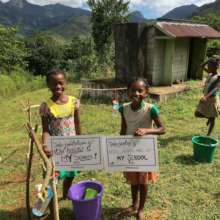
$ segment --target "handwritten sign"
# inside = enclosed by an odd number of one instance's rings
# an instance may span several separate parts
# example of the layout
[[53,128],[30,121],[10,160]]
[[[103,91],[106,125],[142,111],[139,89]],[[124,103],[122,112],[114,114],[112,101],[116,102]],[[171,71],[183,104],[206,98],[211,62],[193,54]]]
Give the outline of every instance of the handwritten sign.
[[80,170],[78,171],[95,170],[104,169],[108,171],[158,171],[158,163],[157,140],[155,136],[145,136],[141,137],[127,136],[117,136],[113,137],[93,136],[87,135],[89,136],[75,136],[69,137],[57,136],[53,136],[49,138],[48,145],[51,148],[55,164],[56,170]]
[[54,161],[56,170],[77,170],[81,171],[88,170],[94,170],[103,169],[102,150],[102,141],[101,137],[97,136],[78,136],[68,137],[56,136],[52,136],[48,141],[48,147],[50,147],[52,151]]
[[133,137],[135,136],[119,136],[115,137],[106,137],[105,140],[106,149],[105,154],[105,166],[108,171],[157,171],[159,167],[158,163],[157,140],[155,136]]

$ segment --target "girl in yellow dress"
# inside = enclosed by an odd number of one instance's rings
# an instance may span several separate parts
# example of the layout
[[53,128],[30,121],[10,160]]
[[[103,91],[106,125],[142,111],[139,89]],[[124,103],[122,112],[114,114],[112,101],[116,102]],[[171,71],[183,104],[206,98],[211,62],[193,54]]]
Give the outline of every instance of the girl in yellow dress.
[[[42,121],[42,125],[43,131],[42,136],[42,140],[44,151],[47,155],[47,156],[51,156],[51,151],[47,147],[47,142],[48,136],[69,136],[80,135],[80,122],[79,105],[79,101],[74,97],[65,95],[64,91],[65,91],[67,83],[64,72],[60,70],[52,70],[47,74],[46,79],[47,84],[52,94],[50,98],[41,104],[40,109],[40,113]],[[77,175],[77,171],[69,171],[71,172],[64,171],[60,171],[60,178],[64,179],[63,182],[63,198],[65,199],[67,196],[68,190],[72,183],[73,178]]]

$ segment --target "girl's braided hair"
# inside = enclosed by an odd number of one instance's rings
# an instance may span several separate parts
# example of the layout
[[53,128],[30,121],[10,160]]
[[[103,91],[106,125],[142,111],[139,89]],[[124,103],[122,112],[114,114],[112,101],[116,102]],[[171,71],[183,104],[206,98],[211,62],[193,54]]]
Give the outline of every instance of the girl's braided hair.
[[212,55],[214,56],[210,57],[207,63],[209,65],[217,67],[219,66],[220,59],[218,55]]
[[46,75],[46,82],[48,85],[51,76],[53,75],[62,74],[65,78],[65,74],[62,70],[58,69],[53,69],[49,71]]
[[127,86],[127,89],[130,89],[131,85],[135,82],[140,81],[144,83],[146,89],[148,89],[150,87],[148,82],[147,79],[139,77],[137,77],[132,79],[131,79]]

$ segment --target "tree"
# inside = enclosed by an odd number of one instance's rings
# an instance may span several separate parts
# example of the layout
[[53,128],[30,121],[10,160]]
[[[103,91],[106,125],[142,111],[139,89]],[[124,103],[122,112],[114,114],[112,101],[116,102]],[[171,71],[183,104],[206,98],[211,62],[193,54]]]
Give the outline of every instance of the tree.
[[[212,27],[219,31],[220,31],[220,16],[214,13],[209,13],[209,14],[202,16],[194,16],[192,19],[192,20],[200,23],[204,23],[207,24]],[[209,57],[214,54],[219,54],[220,52],[220,41],[218,40],[209,40],[208,42],[208,46],[206,55]]]
[[63,52],[62,47],[50,36],[46,34],[42,33],[38,33],[33,36],[26,39],[26,47],[28,48],[29,54],[28,58],[27,58],[29,70],[35,74],[36,75],[45,75],[50,69],[55,68],[59,68],[62,60]]
[[10,74],[13,69],[17,66],[25,67],[26,64],[25,59],[27,56],[27,51],[26,49],[23,41],[16,37],[16,30],[15,28],[7,27],[0,26],[0,49],[1,47],[0,54],[0,69],[5,70]]
[[66,45],[65,50],[64,48],[63,66],[73,77],[73,78],[78,80],[79,79],[83,77],[86,78],[92,78],[92,77],[97,71],[98,66],[97,63],[97,58],[95,54],[94,48],[94,44],[93,40],[90,36],[86,37],[80,37],[76,36],[75,38],[74,36],[70,44]]
[[112,28],[113,24],[117,23],[126,22],[128,19],[128,9],[129,1],[119,0],[88,0],[88,2],[87,2],[89,6],[92,11],[92,16],[91,20],[92,24],[92,34],[94,41],[95,45],[95,49],[99,57],[102,62],[105,61],[108,53],[109,52],[112,41]]
[[194,21],[202,23],[205,23],[219,31],[220,31],[220,16],[217,15],[213,13],[210,13],[204,16],[195,16],[191,19]]

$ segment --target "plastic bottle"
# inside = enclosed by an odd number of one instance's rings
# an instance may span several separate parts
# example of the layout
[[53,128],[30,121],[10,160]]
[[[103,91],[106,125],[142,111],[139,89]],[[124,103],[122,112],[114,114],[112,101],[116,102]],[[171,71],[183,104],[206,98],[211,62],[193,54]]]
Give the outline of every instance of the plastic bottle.
[[[51,200],[53,196],[53,192],[51,186],[48,186],[47,191],[47,196],[45,200],[44,200],[37,195],[37,201],[34,207],[33,209],[32,207],[32,212],[34,216],[41,217],[44,215],[45,215],[46,211]],[[35,187],[37,194],[40,193],[42,186],[42,184],[37,184]]]
[[115,118],[116,117],[120,106],[118,100],[114,99],[112,101],[112,106],[113,110],[112,114]]

